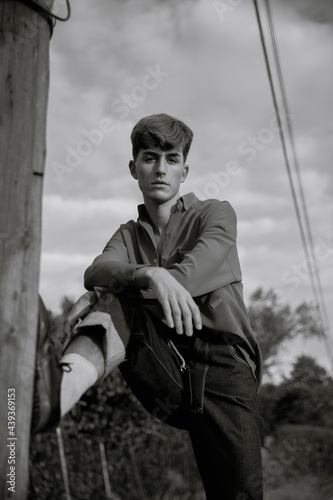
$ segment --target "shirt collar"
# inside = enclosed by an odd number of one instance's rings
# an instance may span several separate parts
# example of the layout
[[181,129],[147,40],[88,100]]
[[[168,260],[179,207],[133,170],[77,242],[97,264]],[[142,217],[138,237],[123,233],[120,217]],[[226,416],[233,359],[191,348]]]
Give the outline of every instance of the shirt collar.
[[[194,194],[195,193],[189,193],[185,195],[184,195],[179,198],[177,202],[176,211],[181,210],[183,207],[185,211],[186,211],[199,200],[198,199]],[[139,215],[138,219],[141,221],[145,221],[149,220],[149,218],[144,204],[140,204],[139,206],[138,204],[138,215]]]
[[180,197],[179,202],[177,203],[182,202],[183,205],[185,210],[187,210],[192,206],[198,201],[198,199],[193,192],[192,192]]

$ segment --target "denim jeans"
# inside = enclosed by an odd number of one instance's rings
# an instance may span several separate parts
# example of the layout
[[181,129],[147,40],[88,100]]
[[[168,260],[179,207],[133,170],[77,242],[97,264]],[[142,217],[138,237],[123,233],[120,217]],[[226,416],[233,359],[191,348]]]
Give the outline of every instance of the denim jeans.
[[143,311],[138,309],[134,321],[134,327],[127,351],[127,360],[119,366],[122,374],[136,396],[151,414],[170,425],[188,430],[190,435],[195,455],[204,486],[207,500],[259,500],[263,498],[261,455],[261,433],[264,422],[258,412],[257,381],[244,353],[244,346],[239,345],[239,339],[234,335],[206,330],[195,331],[193,337],[179,336]]

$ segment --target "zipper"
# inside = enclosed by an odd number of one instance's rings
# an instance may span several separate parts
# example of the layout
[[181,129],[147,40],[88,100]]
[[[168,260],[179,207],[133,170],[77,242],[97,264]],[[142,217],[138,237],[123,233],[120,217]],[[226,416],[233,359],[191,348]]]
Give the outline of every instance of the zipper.
[[168,339],[168,342],[167,342],[169,346],[175,353],[181,362],[180,369],[181,372],[185,372],[186,370],[186,364],[185,360],[177,348],[174,343],[171,339]]

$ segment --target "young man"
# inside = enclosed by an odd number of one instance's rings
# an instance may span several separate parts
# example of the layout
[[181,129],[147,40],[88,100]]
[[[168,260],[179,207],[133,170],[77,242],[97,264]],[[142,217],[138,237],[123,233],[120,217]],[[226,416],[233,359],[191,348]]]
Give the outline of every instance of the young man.
[[[142,192],[144,204],[139,206],[138,221],[130,221],[120,227],[85,273],[85,287],[90,291],[80,299],[71,312],[66,329],[68,336],[62,364],[65,372],[57,376],[59,397],[57,418],[42,417],[41,412],[33,425],[33,433],[46,430],[77,401],[86,390],[118,365],[131,388],[145,407],[156,417],[173,426],[188,429],[208,500],[261,500],[262,496],[260,438],[262,423],[257,407],[257,396],[261,379],[261,363],[260,350],[250,325],[242,295],[241,271],[236,248],[236,215],[229,202],[214,200],[199,201],[193,193],[180,197],[178,190],[190,171],[186,161],[193,137],[192,131],[182,122],[165,114],[147,116],[139,121],[131,134],[133,157],[129,164],[130,172]],[[43,389],[39,387],[39,399],[43,397]]]

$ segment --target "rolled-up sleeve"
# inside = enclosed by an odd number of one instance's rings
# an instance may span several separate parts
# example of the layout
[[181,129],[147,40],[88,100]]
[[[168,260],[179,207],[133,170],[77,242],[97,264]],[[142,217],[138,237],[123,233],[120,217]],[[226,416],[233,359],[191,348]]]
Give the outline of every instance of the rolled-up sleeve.
[[236,243],[237,231],[237,220],[235,212],[231,205],[227,202],[219,202],[210,213],[203,218],[199,235],[192,249],[186,253],[181,263],[171,265],[168,270],[172,275],[176,279],[188,290],[193,297],[205,294],[233,282],[241,280],[241,273],[237,251]]
[[122,236],[120,228],[112,237],[104,248],[103,253],[96,257],[91,265],[86,269],[84,276],[84,285],[87,290],[92,290],[96,287],[106,287],[111,291],[115,293],[119,293],[129,286],[134,285],[134,276],[135,270],[142,266],[138,264],[129,262],[128,252]]

